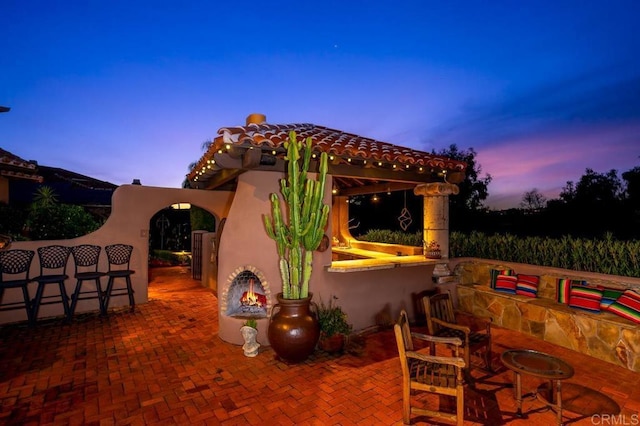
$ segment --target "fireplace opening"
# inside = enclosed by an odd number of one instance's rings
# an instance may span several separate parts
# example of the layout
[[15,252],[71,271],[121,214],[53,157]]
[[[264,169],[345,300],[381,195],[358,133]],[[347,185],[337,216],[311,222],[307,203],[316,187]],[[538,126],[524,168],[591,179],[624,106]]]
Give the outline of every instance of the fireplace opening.
[[245,269],[235,275],[229,286],[226,297],[226,315],[240,317],[250,317],[259,318],[267,316],[268,300],[265,287],[257,274],[250,270]]

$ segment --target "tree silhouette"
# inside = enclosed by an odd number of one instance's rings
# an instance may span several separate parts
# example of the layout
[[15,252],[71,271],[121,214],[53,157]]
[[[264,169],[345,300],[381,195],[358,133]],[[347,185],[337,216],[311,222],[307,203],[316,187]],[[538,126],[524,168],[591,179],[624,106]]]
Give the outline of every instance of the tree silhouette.
[[532,190],[524,193],[520,206],[525,210],[532,211],[538,211],[542,209],[546,206],[547,200],[545,196],[539,192],[538,188],[533,188]]
[[481,220],[486,209],[483,204],[488,196],[488,186],[492,179],[491,175],[487,174],[482,179],[480,176],[482,169],[480,165],[476,161],[476,153],[474,149],[460,150],[455,143],[447,148],[437,152],[435,150],[431,152],[436,155],[442,156],[467,163],[467,167],[465,171],[465,179],[458,186],[460,191],[458,195],[449,197],[450,229],[457,230],[465,232],[473,230],[474,226]]

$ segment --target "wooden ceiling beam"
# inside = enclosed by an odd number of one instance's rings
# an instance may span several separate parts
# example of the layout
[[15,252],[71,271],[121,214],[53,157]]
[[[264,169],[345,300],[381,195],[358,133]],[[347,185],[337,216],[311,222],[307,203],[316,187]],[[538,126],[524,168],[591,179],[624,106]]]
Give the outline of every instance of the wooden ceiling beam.
[[339,189],[338,195],[345,196],[365,195],[379,193],[391,192],[408,190],[412,190],[418,185],[415,183],[391,182],[379,183],[343,189]]
[[430,172],[418,172],[399,170],[389,170],[375,167],[369,168],[354,167],[353,165],[335,165],[329,164],[328,169],[328,173],[336,177],[349,178],[358,178],[368,180],[382,180],[394,182],[421,183],[426,183],[434,181]]
[[221,169],[214,175],[209,179],[203,182],[204,187],[198,189],[215,189],[225,184],[238,177],[244,171],[239,169]]

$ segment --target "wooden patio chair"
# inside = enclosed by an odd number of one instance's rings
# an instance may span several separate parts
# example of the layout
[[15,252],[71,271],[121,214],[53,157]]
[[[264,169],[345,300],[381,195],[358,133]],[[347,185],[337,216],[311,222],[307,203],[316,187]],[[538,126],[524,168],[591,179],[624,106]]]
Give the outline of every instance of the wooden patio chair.
[[486,368],[489,372],[493,371],[491,363],[491,325],[490,321],[486,323],[484,330],[472,330],[469,326],[458,323],[453,306],[450,290],[428,297],[423,298],[424,309],[426,317],[428,332],[430,335],[438,337],[454,337],[459,338],[462,342],[463,354],[466,366],[465,370],[465,374],[470,384],[473,384],[473,379],[470,373],[472,367],[471,358],[472,354],[482,357]]
[[[394,327],[395,335],[402,371],[403,412],[403,424],[411,424],[411,415],[416,414],[459,425],[463,425],[464,415],[464,389],[463,370],[465,366],[464,359],[458,356],[458,348],[463,344],[459,338],[443,338],[412,332],[411,333],[406,311],[402,310],[398,320]],[[412,396],[417,391],[421,391],[455,398],[456,408],[454,413],[424,406],[415,406],[412,402]],[[454,357],[437,356],[434,349],[437,344],[445,344],[454,348]],[[428,352],[414,350],[414,339],[419,339],[428,343],[427,348]]]

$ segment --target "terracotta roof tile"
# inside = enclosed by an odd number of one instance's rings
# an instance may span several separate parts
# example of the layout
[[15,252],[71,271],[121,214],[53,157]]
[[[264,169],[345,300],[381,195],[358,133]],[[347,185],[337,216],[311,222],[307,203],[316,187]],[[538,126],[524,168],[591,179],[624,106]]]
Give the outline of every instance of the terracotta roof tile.
[[325,152],[343,159],[358,159],[377,162],[391,163],[405,167],[419,167],[444,169],[458,172],[466,170],[466,163],[416,150],[399,146],[369,138],[325,127],[307,123],[293,124],[252,124],[244,126],[223,127],[218,130],[218,134],[208,150],[199,161],[193,172],[188,175],[189,181],[197,176],[197,171],[208,165],[207,160],[211,160],[214,154],[229,144],[246,148],[257,147],[276,150],[283,153],[284,149],[283,144],[292,129],[302,139],[311,138],[315,152]]
[[15,155],[10,152],[0,148],[0,174],[3,176],[20,179],[35,180],[41,182],[43,178],[37,174],[37,167],[35,162],[27,161]]

